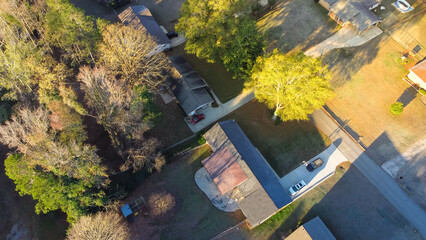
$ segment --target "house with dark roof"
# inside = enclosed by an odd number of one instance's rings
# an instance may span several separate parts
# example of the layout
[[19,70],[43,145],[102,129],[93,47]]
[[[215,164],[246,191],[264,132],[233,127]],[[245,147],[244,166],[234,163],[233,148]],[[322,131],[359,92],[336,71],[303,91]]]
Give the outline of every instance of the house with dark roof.
[[415,85],[419,86],[421,88],[426,90],[426,60],[423,60],[415,65],[415,66],[409,69],[410,72],[409,73],[407,76],[410,81]]
[[166,80],[166,84],[172,92],[180,105],[184,111],[188,115],[193,115],[196,111],[205,107],[209,105],[214,102],[212,97],[206,88],[208,86],[201,76],[192,69],[192,68],[182,56],[169,57],[173,67],[169,76]]
[[168,50],[171,46],[170,47],[171,42],[156,21],[149,10],[149,9],[142,5],[137,6],[130,6],[123,11],[123,12],[118,15],[120,20],[125,26],[129,26],[137,30],[143,30],[150,34],[154,39],[157,44],[156,50],[155,48],[152,54],[154,54]]
[[205,133],[204,138],[214,153],[202,162],[212,180],[219,190],[220,194],[230,194],[241,210],[246,217],[250,227],[254,227],[265,221],[290,203],[292,199],[284,189],[279,181],[279,177],[244,133],[235,120],[228,120],[214,125],[210,130]]
[[287,237],[284,239],[289,240],[336,240],[332,233],[331,233],[327,227],[320,218],[320,217],[317,216],[311,220],[301,226],[292,233]]
[[381,0],[319,0],[319,3],[329,11],[328,15],[340,25],[343,26],[347,24],[350,24],[355,27],[359,33],[361,33],[373,26],[378,24],[381,20],[372,12],[370,10],[374,9],[379,5]]

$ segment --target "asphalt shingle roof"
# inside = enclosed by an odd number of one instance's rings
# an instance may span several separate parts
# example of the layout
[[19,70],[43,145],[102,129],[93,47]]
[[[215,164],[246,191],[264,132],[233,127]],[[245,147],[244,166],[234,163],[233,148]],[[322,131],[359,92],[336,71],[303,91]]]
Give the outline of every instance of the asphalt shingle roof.
[[170,44],[170,41],[158,24],[153,17],[149,9],[142,5],[137,6],[130,6],[121,13],[120,12],[119,17],[123,24],[127,26],[130,26],[138,30],[145,29],[154,39],[157,44]]

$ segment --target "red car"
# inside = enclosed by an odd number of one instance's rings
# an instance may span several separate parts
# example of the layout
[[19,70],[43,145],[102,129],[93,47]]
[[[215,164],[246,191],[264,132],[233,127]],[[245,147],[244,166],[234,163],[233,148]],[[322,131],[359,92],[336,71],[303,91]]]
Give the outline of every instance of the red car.
[[191,124],[193,125],[204,119],[205,119],[205,115],[203,114],[196,114],[192,116],[191,119]]

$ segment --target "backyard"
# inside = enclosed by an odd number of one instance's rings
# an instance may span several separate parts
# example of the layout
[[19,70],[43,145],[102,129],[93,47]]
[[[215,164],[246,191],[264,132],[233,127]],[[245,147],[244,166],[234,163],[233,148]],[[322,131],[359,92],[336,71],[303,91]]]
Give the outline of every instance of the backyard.
[[327,14],[327,10],[320,5],[311,0],[286,0],[282,1],[278,1],[278,3],[271,11],[258,20],[258,28],[259,32],[263,33],[267,39],[268,52],[276,48],[284,52],[293,51],[304,51],[324,40],[340,29],[340,26],[333,21]]
[[256,101],[252,101],[220,120],[235,119],[244,132],[255,146],[262,154],[279,176],[281,177],[298,167],[304,161],[308,160],[322,151],[330,144],[326,137],[318,131],[311,121],[295,121],[279,123],[275,123],[272,119],[273,112],[267,108],[264,104]]
[[299,199],[294,202],[265,222],[259,226],[250,231],[246,229],[236,229],[223,237],[226,239],[280,239],[287,236],[299,226],[317,216],[320,217],[336,239],[421,239],[420,234],[413,232],[413,228],[385,198],[381,195],[357,169],[353,167],[346,161],[338,167],[335,174]]
[[[148,201],[148,207],[136,217],[136,222],[130,224],[132,235],[132,239],[208,239],[223,231],[229,227],[241,222],[244,218],[240,212],[234,213],[225,213],[215,208],[195,183],[194,178],[195,173],[202,165],[200,161],[210,155],[210,149],[207,144],[201,147],[170,159],[170,163],[165,166],[162,172],[152,174],[126,199],[126,203],[142,196]],[[163,201],[160,208],[158,202],[152,201],[153,196],[160,196]]]

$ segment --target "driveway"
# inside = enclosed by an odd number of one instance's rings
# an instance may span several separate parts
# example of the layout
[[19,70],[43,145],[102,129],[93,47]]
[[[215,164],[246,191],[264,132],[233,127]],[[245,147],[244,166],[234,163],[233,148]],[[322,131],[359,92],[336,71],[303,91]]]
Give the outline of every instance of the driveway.
[[426,214],[424,210],[411,199],[385,171],[375,163],[345,131],[341,130],[341,127],[322,109],[320,110],[315,110],[311,117],[311,118],[314,123],[330,140],[334,141],[338,139],[342,141],[338,148],[347,158],[371,183],[414,227],[426,238]]
[[311,159],[307,162],[308,164],[317,159],[320,158],[324,161],[323,165],[311,172],[307,170],[305,165],[300,166],[280,179],[280,183],[286,191],[292,186],[296,184],[302,180],[304,180],[307,185],[299,191],[296,195],[292,196],[293,200],[297,199],[334,174],[336,168],[339,164],[348,160],[340,151],[336,146],[338,143],[335,144],[333,143],[325,150]]
[[341,29],[336,33],[330,37],[319,44],[309,49],[305,53],[306,55],[314,57],[319,57],[334,49],[340,48],[351,47],[359,46],[364,44],[376,37],[382,33],[382,30],[376,26],[374,26],[367,30],[362,33],[363,34],[358,35],[358,31],[351,25],[347,25]]
[[191,124],[187,121],[189,128],[195,133],[209,126],[228,114],[234,111],[245,104],[254,99],[254,92],[244,92],[244,90],[241,94],[234,98],[224,104],[222,104],[216,96],[212,94],[215,100],[218,104],[218,107],[208,107],[204,109],[197,111],[197,113],[205,115],[205,119],[199,122],[194,125]]

